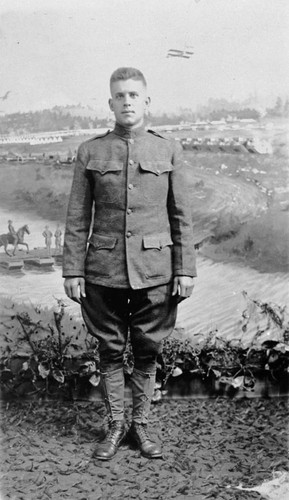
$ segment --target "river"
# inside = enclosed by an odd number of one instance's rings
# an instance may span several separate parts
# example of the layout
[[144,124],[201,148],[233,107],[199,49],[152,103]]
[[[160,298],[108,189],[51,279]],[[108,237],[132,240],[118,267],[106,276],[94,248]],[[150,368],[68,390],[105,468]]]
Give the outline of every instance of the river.
[[[201,332],[205,334],[214,329],[218,329],[221,335],[228,339],[240,337],[242,333],[240,324],[241,316],[246,304],[242,294],[243,289],[252,298],[281,305],[288,305],[288,273],[261,273],[251,268],[231,263],[216,262],[198,255],[198,276],[193,295],[179,306],[177,321],[177,327],[184,329],[183,333],[185,338],[194,338],[196,334]],[[53,270],[44,272],[36,269],[27,270],[16,272],[1,270],[0,297],[7,296],[18,302],[31,302],[38,305],[51,307],[56,304],[55,298],[65,300],[71,313],[80,316],[79,306],[65,297],[63,286],[63,280],[61,276],[61,267],[56,265]],[[30,235],[25,235],[25,240],[31,248],[44,246],[44,239],[42,233],[47,224],[53,233],[57,224],[32,214],[13,212],[0,208],[1,221],[0,234],[7,232],[7,219],[12,219],[16,229],[28,223],[30,230]],[[3,246],[0,251],[3,252]]]

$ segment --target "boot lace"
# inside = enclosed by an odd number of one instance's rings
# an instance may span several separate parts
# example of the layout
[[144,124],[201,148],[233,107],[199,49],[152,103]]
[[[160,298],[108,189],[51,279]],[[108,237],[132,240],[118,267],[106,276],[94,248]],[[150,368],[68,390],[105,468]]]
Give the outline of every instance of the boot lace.
[[117,436],[117,434],[121,431],[122,425],[122,423],[117,421],[113,421],[110,426],[105,438],[105,441],[114,441],[114,440]]
[[150,437],[149,437],[146,425],[143,425],[141,424],[136,426],[136,429],[140,439],[143,441],[149,440],[150,441],[151,441]]

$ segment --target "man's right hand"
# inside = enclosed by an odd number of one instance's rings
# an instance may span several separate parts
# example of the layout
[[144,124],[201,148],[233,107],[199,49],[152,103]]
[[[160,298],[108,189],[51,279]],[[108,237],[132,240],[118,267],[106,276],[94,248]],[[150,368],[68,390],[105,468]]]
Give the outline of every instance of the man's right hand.
[[85,281],[83,277],[73,277],[69,278],[65,278],[64,285],[65,292],[68,297],[74,301],[80,304],[81,302],[81,297],[85,297],[86,296],[85,291]]

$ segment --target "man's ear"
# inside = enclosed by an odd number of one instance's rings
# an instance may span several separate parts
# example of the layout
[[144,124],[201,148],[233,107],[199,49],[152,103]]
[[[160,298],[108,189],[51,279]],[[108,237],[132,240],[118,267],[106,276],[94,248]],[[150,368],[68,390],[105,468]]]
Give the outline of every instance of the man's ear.
[[149,107],[151,102],[151,99],[148,95],[145,100],[146,107]]
[[145,102],[144,113],[147,117],[149,113],[149,108],[151,101],[150,97],[146,97]]
[[110,98],[108,102],[110,110],[113,111],[114,111],[113,106],[113,100]]

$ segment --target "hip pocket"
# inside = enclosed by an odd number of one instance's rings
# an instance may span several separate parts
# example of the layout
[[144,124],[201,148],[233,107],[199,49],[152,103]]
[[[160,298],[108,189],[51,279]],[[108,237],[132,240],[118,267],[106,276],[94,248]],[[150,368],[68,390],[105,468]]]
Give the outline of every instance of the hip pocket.
[[170,277],[172,273],[172,247],[173,243],[171,237],[168,233],[161,233],[157,235],[147,235],[143,237],[143,258],[145,273],[146,278],[155,277],[159,276]]
[[92,274],[103,276],[112,276],[114,267],[115,254],[114,250],[117,244],[117,238],[109,236],[97,234],[93,234],[89,241],[89,245],[87,254],[86,259],[86,271]]

